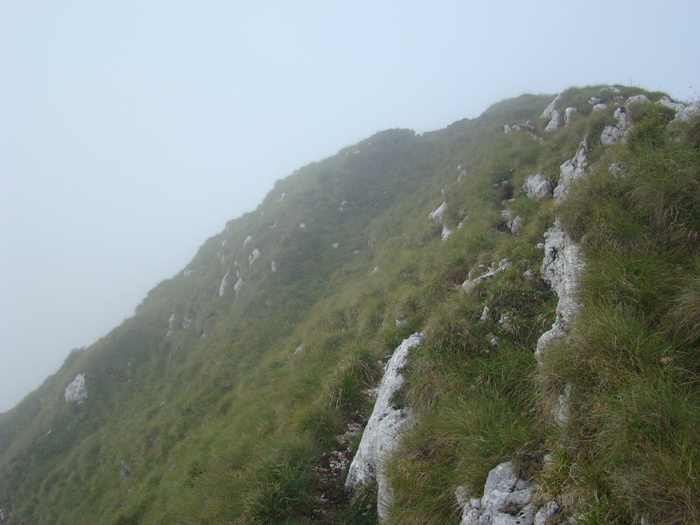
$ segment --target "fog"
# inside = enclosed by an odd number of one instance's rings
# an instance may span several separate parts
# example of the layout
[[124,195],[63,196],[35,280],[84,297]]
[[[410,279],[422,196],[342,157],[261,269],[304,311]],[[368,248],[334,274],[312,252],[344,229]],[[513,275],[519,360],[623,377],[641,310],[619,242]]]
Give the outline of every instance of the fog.
[[276,181],[303,166],[386,128],[408,127],[420,132],[441,128],[460,118],[476,117],[492,103],[527,92],[554,94],[573,85],[625,83],[668,92],[679,100],[697,100],[700,87],[700,5],[696,2],[393,2],[254,2],[176,1],[130,2],[121,0],[98,2],[0,2],[0,404],[0,411],[8,410],[55,372],[72,348],[89,345],[131,315],[150,288],[184,268],[206,238],[220,231],[227,221],[255,208]]

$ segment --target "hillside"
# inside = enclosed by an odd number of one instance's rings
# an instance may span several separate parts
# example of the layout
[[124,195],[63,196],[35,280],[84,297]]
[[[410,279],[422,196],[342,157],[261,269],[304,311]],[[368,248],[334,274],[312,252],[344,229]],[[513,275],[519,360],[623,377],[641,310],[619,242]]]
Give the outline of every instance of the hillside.
[[[548,523],[700,523],[700,381],[700,110],[638,88],[595,86],[570,89],[558,95],[525,95],[493,105],[480,116],[422,135],[403,129],[386,130],[281,179],[255,211],[233,220],[205,243],[184,270],[153,288],[131,317],[91,347],[73,350],[59,370],[12,410],[0,416],[0,522],[17,524],[372,523],[391,523],[491,523],[494,519]],[[345,487],[351,460],[360,447],[387,363],[397,379],[386,406],[402,428],[359,483]],[[492,470],[510,461],[514,477],[509,491],[523,495],[495,509],[488,498]],[[393,368],[396,347],[406,350],[405,361]]]

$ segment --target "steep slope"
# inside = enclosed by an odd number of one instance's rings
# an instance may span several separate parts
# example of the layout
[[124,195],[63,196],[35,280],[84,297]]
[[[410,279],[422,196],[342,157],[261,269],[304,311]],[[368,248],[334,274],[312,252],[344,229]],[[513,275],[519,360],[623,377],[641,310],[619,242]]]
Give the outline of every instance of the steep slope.
[[[132,317],[89,348],[73,351],[60,369],[13,410],[0,416],[0,521],[11,523],[376,523],[376,486],[357,487],[352,500],[343,488],[350,460],[358,446],[384,363],[402,340],[418,330],[426,334],[401,371],[407,379],[391,399],[394,407],[411,407],[418,423],[402,434],[397,454],[386,459],[391,498],[384,503],[386,520],[397,523],[458,523],[462,512],[454,491],[476,500],[491,468],[514,457],[518,477],[539,479],[541,503],[556,500],[560,516],[580,515],[602,520],[692,523],[698,516],[698,447],[686,422],[698,417],[697,337],[697,275],[699,218],[697,125],[691,110],[639,89],[595,87],[569,90],[558,96],[523,96],[494,105],[477,119],[460,121],[440,131],[418,135],[409,130],[386,130],[278,182],[256,211],[229,222],[221,233],[207,240],[184,271],[153,288]],[[583,250],[586,261],[572,311],[563,314],[549,283],[539,276],[544,254],[558,230]],[[641,481],[619,488],[615,472],[628,480],[654,455],[659,436],[670,440],[672,451],[657,460],[681,470],[655,491]],[[675,405],[672,426],[656,425],[652,411],[622,422],[609,411],[629,411],[620,396],[636,401],[660,395],[652,379],[664,376],[662,411]],[[617,339],[613,355],[625,354],[612,373],[586,350],[603,342],[609,332]],[[624,448],[605,459],[592,451],[603,442],[608,448],[613,435],[638,454],[627,470],[616,463]],[[640,340],[655,341],[648,368],[630,348]],[[636,253],[635,261],[610,266],[611,254]],[[641,367],[647,392],[629,391]],[[613,330],[636,321],[637,337]],[[660,250],[670,255],[661,261],[645,256]],[[610,391],[615,375],[628,378]],[[625,242],[604,243],[622,234]],[[588,341],[596,326],[598,343]],[[649,493],[653,503],[639,503]]]

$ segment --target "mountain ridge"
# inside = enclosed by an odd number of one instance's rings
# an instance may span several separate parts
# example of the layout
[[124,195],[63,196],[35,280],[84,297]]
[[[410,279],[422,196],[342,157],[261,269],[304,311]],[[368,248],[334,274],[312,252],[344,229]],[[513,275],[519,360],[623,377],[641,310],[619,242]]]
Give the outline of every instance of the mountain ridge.
[[[478,118],[459,120],[446,128],[417,135],[411,130],[385,130],[278,181],[257,209],[227,223],[223,231],[209,238],[182,271],[153,288],[128,320],[85,350],[73,350],[59,370],[10,412],[0,415],[0,519],[9,523],[345,523],[376,523],[371,485],[350,500],[342,486],[346,468],[319,470],[332,454],[356,450],[373,402],[368,394],[382,375],[381,365],[402,340],[418,330],[426,330],[426,341],[405,366],[406,384],[393,396],[398,406],[414,406],[421,422],[401,441],[402,453],[388,464],[396,498],[386,518],[393,523],[457,522],[461,514],[453,494],[458,485],[477,492],[496,463],[529,451],[539,459],[530,462],[551,500],[559,500],[561,515],[587,512],[603,521],[614,519],[589,501],[607,501],[620,520],[639,519],[629,508],[630,495],[598,488],[597,496],[551,474],[542,464],[542,451],[568,451],[556,437],[558,431],[544,408],[564,393],[560,366],[545,360],[541,376],[534,355],[538,339],[555,321],[556,301],[548,285],[538,277],[545,232],[556,225],[553,198],[533,199],[521,188],[531,175],[563,186],[563,163],[575,158],[585,140],[587,172],[606,162],[630,168],[630,150],[658,152],[688,143],[694,124],[672,120],[688,108],[670,108],[663,95],[635,88],[595,86],[570,89],[559,95],[525,95],[493,105]],[[571,204],[557,204],[557,214],[580,242],[587,237],[586,218],[596,214],[578,196]],[[689,232],[698,231],[695,202],[676,198],[673,207]],[[682,154],[691,167],[675,178],[677,187],[695,189],[693,145]],[[66,401],[66,388],[82,373],[88,397]],[[433,471],[435,488],[416,490],[407,488]],[[583,187],[574,161],[571,172],[573,193],[580,196]],[[673,340],[672,362],[693,345]],[[688,505],[680,513],[679,523],[690,523],[698,509]],[[602,188],[628,183],[595,175]],[[509,265],[488,279],[481,278],[506,259]],[[685,482],[685,503],[698,485]],[[665,292],[684,296],[692,304],[692,292]],[[617,141],[606,145],[601,138],[606,133]],[[647,102],[625,104],[643,94]],[[682,227],[674,222],[663,226],[669,231]],[[692,371],[694,357],[683,357]],[[693,241],[682,249],[697,252]],[[504,417],[519,429],[505,428]],[[634,124],[622,124],[622,113]],[[636,199],[643,190],[630,188]]]

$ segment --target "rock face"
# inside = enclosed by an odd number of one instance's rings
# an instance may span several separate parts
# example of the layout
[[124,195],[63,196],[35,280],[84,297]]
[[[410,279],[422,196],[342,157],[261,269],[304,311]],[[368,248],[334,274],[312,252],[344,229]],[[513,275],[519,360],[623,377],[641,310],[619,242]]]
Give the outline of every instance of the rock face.
[[410,408],[397,408],[392,403],[392,397],[405,381],[401,372],[406,363],[409,352],[422,341],[422,334],[416,333],[403,341],[395,350],[386,367],[379,389],[374,409],[365,429],[356,454],[350,466],[344,488],[351,493],[358,488],[376,480],[378,488],[378,513],[381,519],[386,518],[387,509],[391,498],[391,490],[384,469],[384,464],[398,442],[399,434],[415,422],[415,416]]
[[534,525],[537,508],[531,502],[537,487],[532,483],[518,478],[513,471],[511,461],[499,465],[490,471],[484,489],[483,498],[472,498],[464,507],[462,518],[460,525]]
[[549,119],[549,121],[545,128],[545,131],[550,131],[555,130],[559,127],[560,121],[560,112],[556,109],[556,105],[560,99],[560,95],[557,96],[548,106],[541,115],[540,119]]
[[[562,228],[557,218],[554,226],[545,233],[546,241],[544,247],[545,252],[540,270],[543,279],[548,282],[558,297],[555,320],[551,329],[540,336],[535,353],[537,360],[541,363],[547,348],[553,340],[567,336],[570,326],[581,307],[578,295],[578,286],[581,275],[585,267],[580,248]],[[586,142],[584,138],[582,146],[574,158],[561,166],[560,183],[554,191],[555,202],[561,202],[566,198],[572,181],[586,174],[585,170],[587,163]],[[569,415],[569,401],[571,393],[571,385],[567,385],[560,396],[553,415],[556,423],[565,424]]]
[[72,402],[74,401],[79,403],[88,398],[88,394],[86,382],[84,374],[78,374],[72,382],[67,387],[64,394],[65,400],[67,402]]
[[580,148],[574,158],[563,163],[560,167],[560,178],[557,186],[553,192],[554,200],[557,204],[562,201],[567,193],[572,182],[585,174],[585,169],[587,166],[588,153],[587,142],[584,138],[580,145]]
[[610,125],[606,126],[601,135],[600,139],[602,144],[606,146],[612,145],[622,140],[624,140],[632,123],[631,119],[623,106],[615,110],[614,116],[616,120],[616,125],[614,126]]
[[581,257],[580,248],[560,226],[557,221],[554,227],[546,232],[545,253],[540,270],[543,279],[549,283],[559,298],[557,305],[555,321],[551,329],[540,336],[537,346],[536,355],[539,361],[547,345],[554,339],[566,335],[570,324],[580,308],[580,303],[577,295],[579,278],[584,268],[584,264]]
[[543,200],[551,196],[554,188],[554,184],[551,180],[543,178],[543,177],[540,173],[529,176],[523,186],[523,189],[529,198],[539,201]]
[[228,270],[222,279],[222,280],[220,284],[218,294],[220,297],[224,295],[226,287],[228,275],[229,275],[229,271]]

